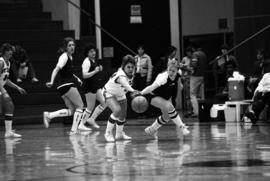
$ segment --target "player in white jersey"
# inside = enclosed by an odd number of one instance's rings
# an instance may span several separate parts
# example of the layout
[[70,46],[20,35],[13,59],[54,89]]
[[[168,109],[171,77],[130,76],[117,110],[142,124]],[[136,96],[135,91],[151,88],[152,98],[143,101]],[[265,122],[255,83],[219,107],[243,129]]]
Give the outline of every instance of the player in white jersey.
[[[105,135],[104,135],[107,142],[114,142],[116,138],[117,139],[122,139],[129,140],[132,138],[128,136],[127,136],[123,130],[124,125],[126,120],[127,100],[126,95],[127,92],[131,92],[135,93],[136,92],[131,86],[129,83],[133,76],[135,66],[135,62],[134,58],[130,55],[127,55],[123,57],[123,58],[122,64],[118,71],[114,73],[105,85],[104,88],[103,93],[106,101],[106,105],[111,109],[112,113],[109,118],[107,122],[107,126],[106,130]],[[115,124],[116,124],[116,132],[115,139],[112,132]]]
[[7,43],[6,43],[1,46],[0,53],[1,54],[0,59],[0,94],[2,97],[2,101],[1,103],[2,105],[5,118],[5,138],[17,138],[21,137],[21,135],[16,133],[12,129],[12,125],[14,109],[14,105],[11,98],[8,93],[4,87],[6,85],[13,88],[18,90],[21,94],[25,94],[26,92],[24,89],[15,84],[11,81],[9,80],[10,58],[12,57],[13,49],[11,45]]
[[150,100],[149,102],[154,106],[160,109],[162,113],[162,115],[157,118],[153,124],[145,129],[145,133],[152,135],[152,134],[156,136],[157,131],[161,126],[165,124],[170,120],[172,120],[176,125],[178,127],[182,130],[184,136],[185,135],[189,134],[189,129],[188,131],[187,127],[182,121],[180,117],[172,103],[172,97],[175,91],[176,88],[177,90],[178,82],[180,75],[179,68],[180,68],[179,64],[177,60],[170,60],[172,61],[168,61],[167,70],[165,72],[158,74],[155,81],[149,86],[144,89],[139,93],[143,94],[141,95],[150,94]]

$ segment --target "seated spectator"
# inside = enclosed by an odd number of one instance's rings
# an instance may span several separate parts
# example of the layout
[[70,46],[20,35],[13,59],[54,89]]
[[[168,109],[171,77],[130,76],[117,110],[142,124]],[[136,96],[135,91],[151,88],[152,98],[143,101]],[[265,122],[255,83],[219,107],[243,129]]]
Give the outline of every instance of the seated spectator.
[[265,71],[265,66],[270,60],[266,58],[265,57],[265,51],[262,49],[257,49],[256,59],[253,66],[253,70],[251,76],[249,78],[247,86],[247,90],[253,95],[254,92],[257,86]]
[[135,57],[136,66],[135,71],[135,76],[133,82],[133,87],[138,90],[142,90],[143,89],[148,85],[150,85],[152,77],[152,70],[153,68],[151,58],[145,53],[144,46],[141,44],[139,44],[137,49],[138,53]]
[[270,62],[269,62],[265,64],[264,70],[265,72],[262,78],[258,84],[257,88],[255,90],[253,97],[253,101],[246,111],[243,117],[244,124],[245,123],[251,123],[255,124],[258,121],[260,113],[263,111],[265,106],[270,103]]
[[22,82],[24,80],[31,80],[32,82],[36,82],[40,81],[36,78],[36,74],[34,69],[25,50],[25,49],[18,45],[17,45],[12,48],[14,48],[13,57],[11,61],[11,70],[14,80],[18,82]]
[[222,55],[217,57],[215,62],[213,64],[213,74],[214,74],[216,93],[220,92],[220,87],[223,92],[227,92],[228,88],[227,87],[227,79],[230,77],[232,77],[234,71],[238,70],[238,63],[235,57],[235,56],[228,54],[228,46],[226,45],[222,45],[220,49],[221,49],[221,51]]

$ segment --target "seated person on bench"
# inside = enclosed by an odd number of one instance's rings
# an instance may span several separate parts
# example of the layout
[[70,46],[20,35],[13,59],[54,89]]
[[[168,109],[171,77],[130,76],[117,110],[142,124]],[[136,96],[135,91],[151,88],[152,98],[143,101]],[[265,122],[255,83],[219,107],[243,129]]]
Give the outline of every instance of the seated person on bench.
[[255,90],[253,97],[253,101],[249,107],[247,109],[244,114],[243,119],[244,123],[251,123],[255,124],[258,121],[260,113],[261,113],[266,105],[270,103],[270,63],[267,63],[265,66],[265,72],[262,78],[258,84],[257,88]]

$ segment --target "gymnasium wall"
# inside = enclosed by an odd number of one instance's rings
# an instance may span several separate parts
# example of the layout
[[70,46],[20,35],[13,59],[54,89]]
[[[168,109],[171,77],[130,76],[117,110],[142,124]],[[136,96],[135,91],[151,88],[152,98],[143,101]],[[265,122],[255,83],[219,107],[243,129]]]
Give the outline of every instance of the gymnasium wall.
[[228,32],[233,32],[234,27],[233,16],[233,0],[181,0],[181,5],[182,13],[181,11],[182,23],[182,35],[185,36],[195,35],[210,34],[222,33],[223,31],[219,29],[218,22],[219,24],[219,19],[227,19],[228,27]]
[[[153,63],[157,62],[160,56],[164,55],[165,52],[170,44],[170,20],[169,5],[169,1],[163,1],[149,0],[145,1],[139,0],[118,0],[116,4],[115,1],[100,0],[101,14],[101,26],[108,31],[123,43],[136,52],[136,47],[139,42],[145,44],[146,53],[152,56],[153,60]],[[122,56],[130,52],[124,48],[118,43],[110,37],[104,33],[102,33],[102,47],[113,47],[112,65],[116,67],[120,65]],[[141,11],[142,23],[130,23],[131,5],[141,5]]]
[[[63,21],[64,29],[69,30],[74,30],[75,32],[75,37],[76,39],[80,39],[80,11],[72,5],[67,2],[68,1],[62,0],[42,0],[43,11],[52,13],[52,20],[59,20]],[[76,4],[76,5],[80,6],[80,0],[72,0],[70,1]]]

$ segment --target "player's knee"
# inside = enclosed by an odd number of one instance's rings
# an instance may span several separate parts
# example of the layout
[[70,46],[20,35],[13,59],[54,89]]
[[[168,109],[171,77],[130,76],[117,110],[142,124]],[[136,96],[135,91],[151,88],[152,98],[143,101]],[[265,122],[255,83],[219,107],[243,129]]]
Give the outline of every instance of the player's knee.
[[6,106],[5,108],[5,112],[8,114],[13,114],[14,110],[14,105],[10,100],[9,102]]
[[174,106],[173,105],[170,101],[166,101],[166,103],[164,105],[165,110],[168,112],[172,110],[174,110]]
[[81,111],[84,107],[84,104],[82,103],[77,103],[79,104],[75,105],[76,109],[81,109]]
[[114,116],[119,118],[121,115],[121,108],[119,107],[115,107],[113,111]]

